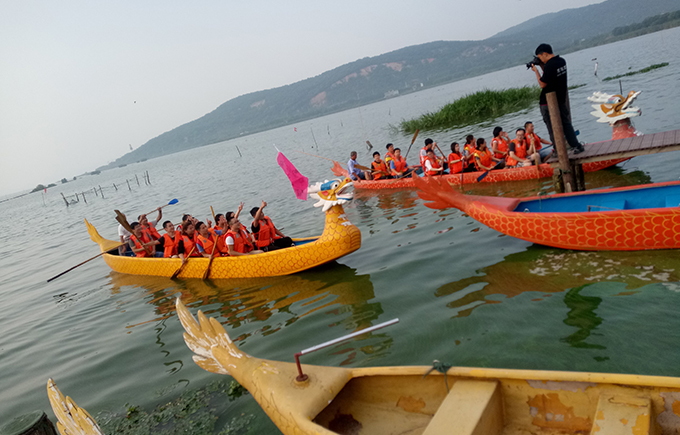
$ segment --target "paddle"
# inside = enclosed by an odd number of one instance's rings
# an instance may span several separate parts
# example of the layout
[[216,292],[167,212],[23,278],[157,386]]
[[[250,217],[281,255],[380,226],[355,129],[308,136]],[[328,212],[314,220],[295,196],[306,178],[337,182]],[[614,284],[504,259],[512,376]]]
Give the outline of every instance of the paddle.
[[116,219],[128,232],[132,234],[133,230],[129,224],[127,220],[125,215],[117,209],[113,211],[116,213]]
[[412,139],[411,144],[410,144],[406,154],[404,158],[405,159],[407,159],[409,153],[411,148],[417,137],[419,133],[419,129],[417,129]]
[[84,261],[76,265],[57,275],[47,280],[47,282],[50,282],[59,277],[65,274],[86,263],[103,255],[112,250],[124,245],[124,243],[122,243],[118,245],[113,247],[108,251],[103,252]]
[[[502,161],[500,162],[498,162],[494,167],[489,170],[488,170],[481,175],[477,178],[477,182],[481,182],[489,173],[492,169],[493,170],[497,169],[499,165],[503,163]],[[462,181],[462,174],[461,176],[461,183]]]
[[217,223],[213,207],[211,205],[210,207],[211,211],[215,225],[217,225]]
[[203,280],[209,279],[208,278],[210,273],[211,265],[214,259],[214,256],[217,244],[217,240],[215,240],[211,254],[207,268],[205,272],[204,271]]
[[[169,205],[173,205],[178,203],[178,199],[172,199],[169,203],[160,207],[161,209]],[[150,212],[149,212],[145,214],[150,214],[158,210],[158,209],[159,208],[155,209]]]
[[180,273],[183,268],[188,262],[189,258],[193,252],[196,247],[196,244],[194,244],[194,245],[190,251],[186,258],[186,261],[182,263],[180,267],[175,271],[171,277],[171,279],[175,279]]

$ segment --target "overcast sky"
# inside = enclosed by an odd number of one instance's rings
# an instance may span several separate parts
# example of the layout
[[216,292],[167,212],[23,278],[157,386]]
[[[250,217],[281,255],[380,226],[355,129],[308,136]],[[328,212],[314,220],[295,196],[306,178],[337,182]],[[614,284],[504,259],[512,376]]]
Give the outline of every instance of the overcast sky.
[[480,40],[540,14],[597,3],[603,0],[523,0],[344,1],[302,0],[274,1],[233,1],[117,0],[112,2],[61,0],[57,1],[0,0],[0,196],[88,172],[117,158],[163,132],[200,117],[226,101],[243,94],[297,82],[354,60],[433,40]]

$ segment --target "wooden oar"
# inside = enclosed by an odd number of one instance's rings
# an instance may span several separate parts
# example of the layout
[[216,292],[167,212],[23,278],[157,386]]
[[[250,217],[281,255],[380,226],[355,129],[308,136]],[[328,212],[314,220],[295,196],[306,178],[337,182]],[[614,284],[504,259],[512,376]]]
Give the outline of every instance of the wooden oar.
[[214,256],[217,244],[217,237],[216,239],[211,254],[207,268],[203,275],[203,280],[209,279],[208,278],[210,273],[211,265],[214,259]]
[[124,214],[118,210],[113,210],[116,214],[116,219],[126,230],[132,234],[133,230],[129,224]]
[[[178,199],[172,199],[169,203],[160,207],[161,209],[169,205],[173,205],[177,203],[178,203]],[[150,212],[149,212],[145,214],[150,214],[158,210],[158,209],[159,208],[155,209]]]
[[439,151],[441,153],[444,160],[447,160],[446,157],[443,152],[435,142],[435,146]]
[[[503,161],[499,162],[494,166],[494,167],[489,170],[488,170],[481,175],[477,178],[477,182],[481,182],[489,173],[491,170],[495,170],[502,162]],[[462,178],[461,176],[461,180],[462,182]]]
[[122,243],[118,245],[113,247],[107,251],[103,252],[84,261],[51,278],[46,281],[50,282],[59,277],[65,274],[86,263],[103,255],[112,250],[124,245],[124,243]]
[[171,279],[174,279],[179,275],[183,268],[188,262],[189,258],[193,252],[196,247],[196,244],[194,244],[194,245],[190,251],[186,258],[186,261],[175,271],[171,277]]
[[540,179],[540,170],[539,165],[541,164],[541,160],[540,155],[539,153],[535,151],[534,154],[534,160],[536,167],[537,174],[539,179]]
[[213,207],[211,205],[210,207],[211,211],[215,225],[217,225],[216,219]]
[[404,158],[406,160],[410,151],[411,148],[417,137],[419,133],[419,129],[417,129],[412,139],[411,144],[410,144],[406,154]]

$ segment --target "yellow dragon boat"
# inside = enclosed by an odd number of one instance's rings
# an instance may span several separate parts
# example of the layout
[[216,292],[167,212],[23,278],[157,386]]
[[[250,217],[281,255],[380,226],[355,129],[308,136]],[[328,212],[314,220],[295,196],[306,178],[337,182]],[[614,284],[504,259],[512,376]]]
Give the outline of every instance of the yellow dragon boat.
[[[453,367],[438,365],[436,371],[426,366],[343,368],[303,365],[255,358],[238,349],[220,323],[198,311],[198,322],[178,298],[176,304],[178,316],[185,330],[184,338],[189,348],[196,354],[193,359],[203,369],[215,373],[231,375],[248,390],[284,435],[533,435],[580,434],[603,435],[667,435],[680,433],[680,378],[615,374]],[[60,392],[51,378],[47,385],[48,398],[59,421],[57,426],[62,435],[81,434],[102,435],[101,430],[89,414]]]
[[[229,278],[249,278],[278,276],[291,274],[309,269],[337,259],[357,250],[361,245],[361,231],[347,219],[342,205],[353,199],[353,193],[345,191],[353,183],[348,179],[341,181],[335,180],[311,186],[309,190],[311,198],[319,199],[313,206],[321,207],[325,213],[325,225],[323,233],[319,237],[294,238],[295,246],[261,254],[235,257],[216,257],[211,266],[209,277],[214,279]],[[92,224],[85,220],[90,238],[99,245],[105,261],[114,271],[127,274],[169,277],[181,266],[181,260],[177,258],[143,258],[120,256],[116,248],[120,242],[103,238]],[[202,257],[190,257],[178,277],[183,278],[201,278],[208,267],[209,259]]]
[[362,434],[379,435],[454,434],[458,435],[621,434],[678,434],[680,429],[680,379],[667,377],[549,371],[493,369],[439,366],[437,372],[426,366],[343,368],[303,365],[299,370],[296,364],[255,358],[238,349],[220,323],[198,311],[198,322],[177,298],[177,314],[185,330],[184,339],[190,349],[196,354],[193,358],[198,365],[208,371],[232,376],[249,391],[284,435],[305,435]]

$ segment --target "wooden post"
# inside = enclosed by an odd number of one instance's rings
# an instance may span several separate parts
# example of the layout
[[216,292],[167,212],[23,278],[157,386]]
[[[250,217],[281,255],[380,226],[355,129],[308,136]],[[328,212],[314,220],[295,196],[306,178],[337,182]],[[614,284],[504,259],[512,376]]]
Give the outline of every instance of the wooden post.
[[102,189],[100,185],[97,187],[99,187],[100,193],[102,198],[104,198],[103,190]]
[[150,178],[148,171],[147,169],[146,174],[149,185],[151,185]]
[[585,181],[585,177],[582,164],[573,162],[572,167],[573,176],[576,187],[576,191],[586,191]]
[[113,183],[113,186],[116,191],[118,190],[117,187],[115,183]]
[[240,157],[242,158],[242,155],[239,148],[238,147],[237,145],[236,148],[238,152]]
[[131,190],[131,189],[130,185],[129,180],[126,179],[127,184],[129,189],[130,192]]
[[138,186],[140,186],[140,185],[137,174],[135,174],[135,176]]
[[93,188],[93,190],[96,196],[98,196],[98,194],[96,188]]
[[75,193],[77,203],[78,202],[80,201],[79,198],[78,193]]
[[23,415],[12,420],[1,428],[0,431],[3,435],[58,435],[58,434],[53,424],[43,411],[36,411]]
[[[69,203],[63,194],[62,192],[61,195],[65,202],[68,208],[69,204],[70,205]],[[44,198],[43,199],[44,201]]]
[[82,196],[85,203],[87,204],[86,197],[85,198],[85,193],[83,192],[82,191],[81,196]]
[[555,143],[554,145],[558,155],[560,169],[562,174],[562,178],[564,183],[564,188],[565,192],[572,192],[574,187],[571,169],[567,152],[566,140],[563,129],[557,98],[555,92],[551,92],[546,95]]

